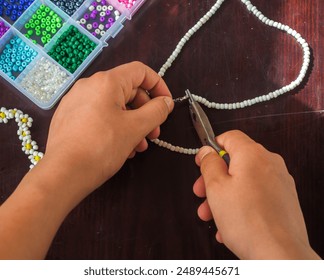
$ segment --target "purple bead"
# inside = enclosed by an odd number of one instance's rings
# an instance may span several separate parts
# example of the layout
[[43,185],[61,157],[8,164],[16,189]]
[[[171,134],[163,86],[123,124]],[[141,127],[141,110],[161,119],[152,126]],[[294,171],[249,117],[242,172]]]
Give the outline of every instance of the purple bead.
[[94,36],[96,36],[98,35],[94,32],[92,32],[93,37]]
[[108,20],[109,23],[113,23],[114,21],[114,20],[111,16]]
[[105,17],[100,17],[100,22],[104,22],[105,21]]
[[97,22],[93,22],[93,25],[92,25],[94,29],[98,28],[99,24]]
[[84,17],[84,19],[88,20],[89,18],[89,14],[85,13],[83,17]]
[[99,4],[95,1],[94,1],[90,4],[95,7]]
[[103,5],[107,5],[107,4],[106,0],[102,0],[101,3]]
[[106,15],[110,16],[109,15],[112,13],[110,12],[112,11],[108,10],[106,11]]
[[105,26],[106,29],[109,29],[111,27],[110,23],[107,23]]
[[95,19],[96,18],[96,14],[91,13],[90,18]]

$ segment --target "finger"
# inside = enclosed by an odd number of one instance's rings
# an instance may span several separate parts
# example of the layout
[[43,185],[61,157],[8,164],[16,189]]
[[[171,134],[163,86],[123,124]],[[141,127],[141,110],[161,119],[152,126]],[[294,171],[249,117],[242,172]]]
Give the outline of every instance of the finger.
[[133,109],[137,109],[144,105],[146,103],[150,101],[151,99],[149,95],[148,95],[146,91],[140,88],[139,88],[134,98],[130,104]]
[[147,139],[143,139],[135,148],[135,151],[138,152],[145,152],[143,151],[147,150],[148,146],[148,144],[146,140]]
[[137,110],[128,111],[127,113],[132,115],[130,118],[130,124],[137,127],[138,132],[138,136],[142,139],[155,129],[161,125],[166,119],[169,113],[172,111],[174,104],[170,97],[158,97],[152,99]]
[[219,231],[217,231],[216,235],[216,239],[219,243],[223,243],[223,240],[221,235]]
[[225,180],[229,175],[228,174],[228,170],[227,166],[225,162],[217,153],[214,149],[208,146],[203,146],[199,151],[196,157],[196,163],[201,166],[200,167],[201,172],[204,179],[204,181],[206,188],[210,187],[211,185],[215,185],[215,183]]
[[148,90],[155,97],[160,96],[164,96],[171,97],[171,94],[167,86],[162,78],[153,70],[151,68],[140,62],[132,62],[117,67],[107,72],[114,81],[118,81],[118,84],[124,94],[125,104],[129,103],[135,98],[138,88],[143,88],[141,89]]
[[228,152],[230,156],[234,154],[243,150],[244,152],[244,146],[247,145],[253,144],[257,143],[248,136],[242,132],[238,130],[233,130],[224,133],[216,137],[216,141]]
[[193,191],[195,195],[201,198],[207,197],[206,196],[206,191],[204,181],[202,176],[200,176],[196,181],[193,186]]
[[136,154],[135,150],[133,150],[128,157],[128,159],[130,159],[134,158]]
[[205,200],[199,207],[197,211],[197,213],[200,219],[204,221],[210,221],[213,217],[209,206],[207,200]]
[[[151,99],[145,90],[141,89],[138,89],[138,91],[134,99],[131,104],[131,106],[133,109],[137,109],[141,107],[145,104],[151,100]],[[160,129],[161,128],[157,127],[147,135],[147,138],[151,139],[155,139],[159,137],[160,133]]]

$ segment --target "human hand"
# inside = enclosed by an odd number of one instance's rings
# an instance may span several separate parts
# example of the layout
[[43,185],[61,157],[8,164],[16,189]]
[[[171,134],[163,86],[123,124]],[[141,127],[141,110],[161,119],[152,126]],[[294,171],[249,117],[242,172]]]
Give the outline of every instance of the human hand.
[[[148,145],[145,136],[152,139],[158,137],[160,132],[159,125],[164,122],[174,106],[170,93],[164,81],[150,68],[139,62],[133,62],[115,68],[109,71],[101,72],[95,74],[89,78],[79,80],[70,91],[62,100],[51,122],[46,151],[44,159],[56,159],[60,162],[60,168],[64,168],[76,176],[87,188],[86,195],[116,173],[121,167],[128,157],[133,157],[135,153],[145,151]],[[146,90],[150,92],[149,97]]]
[[193,188],[196,195],[200,197],[208,197],[198,208],[198,214],[201,219],[207,221],[213,218],[218,229],[216,239],[225,245],[241,259],[308,259],[319,258],[309,245],[308,237],[293,178],[289,173],[283,160],[279,155],[270,152],[241,132],[237,131],[230,131],[217,137],[217,142],[229,153],[231,161],[228,169],[222,158],[210,147],[202,147],[196,157],[196,163],[200,168],[202,174],[195,183]]
[[[136,152],[142,152],[148,147],[145,137],[156,138],[159,134],[159,125],[164,122],[174,105],[169,91],[165,83],[153,70],[141,63],[135,62],[115,68],[109,71],[98,73],[89,78],[79,80],[62,100],[53,117],[50,127],[45,156],[23,179],[12,195],[1,205],[0,212],[1,227],[0,232],[1,247],[0,254],[0,259],[33,259],[44,258],[51,242],[58,228],[68,213],[87,195],[116,173],[121,167],[128,157],[134,156]],[[146,90],[150,91],[152,99],[147,95]],[[127,110],[128,106],[135,110]]]

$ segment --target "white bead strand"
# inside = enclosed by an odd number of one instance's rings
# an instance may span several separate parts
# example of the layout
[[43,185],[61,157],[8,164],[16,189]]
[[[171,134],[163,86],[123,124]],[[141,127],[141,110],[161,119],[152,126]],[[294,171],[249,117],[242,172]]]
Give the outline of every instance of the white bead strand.
[[[242,3],[246,5],[247,10],[251,12],[258,20],[271,27],[281,30],[294,37],[301,47],[303,51],[303,63],[299,74],[296,79],[289,84],[281,88],[267,94],[250,99],[236,102],[234,103],[217,103],[208,101],[207,99],[197,95],[192,95],[195,100],[207,107],[219,110],[233,110],[251,106],[255,104],[268,101],[293,90],[300,85],[305,77],[309,67],[310,61],[310,49],[308,44],[297,31],[282,23],[273,21],[265,16],[249,0],[241,0]],[[183,47],[194,34],[215,14],[225,0],[218,0],[206,14],[190,29],[188,31],[179,42],[171,55],[166,62],[161,68],[159,72],[159,76],[163,77],[174,61],[181,52]],[[195,154],[199,149],[193,149],[181,147],[175,150],[173,145],[159,139],[154,139],[152,142],[167,149],[181,153],[192,154],[187,151],[194,151]],[[174,99],[174,101],[181,101],[186,99],[186,96],[185,96]]]
[[[267,94],[250,99],[231,103],[221,103],[211,102],[201,96],[193,95],[195,100],[209,108],[220,110],[233,110],[251,106],[257,103],[268,101],[286,93],[294,89],[300,85],[305,77],[309,67],[310,61],[310,49],[308,44],[298,32],[288,26],[270,19],[265,16],[250,1],[244,0],[240,1],[246,5],[247,10],[249,11],[262,22],[269,26],[285,32],[296,39],[303,51],[303,63],[299,74],[296,79],[289,84],[281,88]],[[38,146],[36,142],[32,140],[29,128],[32,126],[33,120],[26,114],[16,109],[8,109],[0,107],[0,123],[7,123],[14,118],[18,126],[17,134],[22,144],[22,149],[31,162],[30,168],[32,168],[43,158],[44,154],[38,151]],[[210,9],[181,39],[172,53],[160,70],[159,74],[162,78],[181,52],[183,47],[198,30],[215,14],[225,0],[218,0]],[[154,139],[152,142],[171,151],[189,155],[193,155],[198,152],[199,148],[188,148],[180,147],[159,139]],[[67,78],[63,73],[54,85],[58,83],[64,83]],[[185,96],[174,99],[180,102],[188,98]],[[44,64],[47,68],[46,61],[43,61]],[[25,86],[29,86],[27,80]],[[55,92],[55,88],[53,88],[52,92]],[[110,5],[108,9],[113,8]],[[100,0],[95,1],[100,2]]]

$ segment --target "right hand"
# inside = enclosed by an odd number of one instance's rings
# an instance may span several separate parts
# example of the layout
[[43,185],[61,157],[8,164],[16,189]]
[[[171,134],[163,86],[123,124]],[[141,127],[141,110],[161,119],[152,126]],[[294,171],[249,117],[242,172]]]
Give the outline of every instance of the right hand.
[[194,193],[200,197],[206,197],[205,201],[199,207],[198,214],[201,219],[206,221],[213,218],[218,229],[216,239],[225,245],[241,259],[310,259],[319,258],[310,246],[303,216],[299,203],[294,180],[289,173],[283,160],[279,155],[270,152],[240,131],[230,131],[219,136],[216,140],[230,155],[231,161],[228,169],[223,159],[210,147],[202,147],[196,157],[196,163],[200,167],[202,175],[194,184]]

